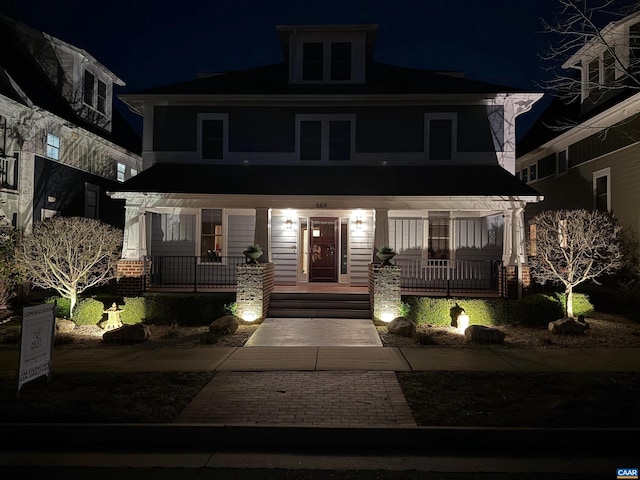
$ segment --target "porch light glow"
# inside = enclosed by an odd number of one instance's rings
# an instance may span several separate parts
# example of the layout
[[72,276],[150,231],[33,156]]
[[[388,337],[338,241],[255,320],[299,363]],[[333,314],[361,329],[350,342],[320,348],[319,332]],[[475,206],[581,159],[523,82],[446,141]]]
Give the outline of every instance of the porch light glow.
[[293,222],[292,218],[288,217],[285,221],[285,225],[286,229],[291,230],[293,227]]
[[466,328],[468,328],[470,320],[468,315],[464,312],[458,316],[457,321],[457,329],[458,333],[463,334],[465,333]]
[[361,217],[357,217],[355,221],[355,227],[357,230],[361,230],[362,228],[362,219]]

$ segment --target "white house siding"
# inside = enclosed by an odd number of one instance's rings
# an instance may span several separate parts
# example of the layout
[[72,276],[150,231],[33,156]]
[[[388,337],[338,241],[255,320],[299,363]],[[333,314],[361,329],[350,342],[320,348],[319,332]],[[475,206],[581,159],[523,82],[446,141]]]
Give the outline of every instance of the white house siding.
[[299,231],[296,224],[298,220],[291,218],[292,222],[291,229],[286,226],[287,214],[271,216],[271,260],[274,264],[275,283],[279,285],[296,285],[298,265],[298,254],[303,255],[298,246]]
[[397,259],[417,260],[421,259],[424,246],[424,235],[425,221],[422,217],[406,218],[389,217],[389,246],[393,248],[397,253]]
[[188,214],[164,214],[150,213],[151,217],[151,243],[150,254],[154,256],[195,256],[196,241],[195,236],[195,226],[196,216]]
[[243,257],[243,252],[248,246],[254,242],[255,226],[255,215],[228,214],[227,219],[227,233],[226,237],[227,245],[226,255],[233,257]]
[[364,286],[368,285],[368,275],[369,265],[372,261],[373,257],[373,250],[374,228],[372,211],[365,211],[362,216],[363,225],[361,230],[351,229],[350,250],[350,282],[352,286]]

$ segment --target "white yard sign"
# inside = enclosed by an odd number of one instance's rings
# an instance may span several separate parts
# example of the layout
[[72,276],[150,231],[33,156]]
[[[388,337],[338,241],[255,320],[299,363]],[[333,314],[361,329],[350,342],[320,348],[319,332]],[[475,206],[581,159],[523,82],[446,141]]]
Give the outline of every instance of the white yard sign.
[[44,375],[50,376],[51,366],[51,359],[55,322],[55,304],[43,304],[35,306],[23,308],[23,319],[21,333],[21,339],[18,392],[26,382]]

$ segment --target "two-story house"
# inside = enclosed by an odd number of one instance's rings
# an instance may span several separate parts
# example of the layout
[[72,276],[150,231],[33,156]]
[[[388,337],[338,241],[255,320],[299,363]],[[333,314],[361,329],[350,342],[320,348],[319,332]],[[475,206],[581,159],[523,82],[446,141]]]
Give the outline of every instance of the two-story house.
[[113,107],[113,94],[115,86],[121,86],[125,83],[84,50],[7,17],[0,18],[0,216],[20,230],[28,230],[33,223],[58,214],[66,216],[82,216],[99,219],[122,228],[124,224],[124,203],[110,198],[105,193],[142,170],[141,143],[140,137]]
[[403,68],[374,61],[377,25],[286,25],[276,27],[286,62],[253,69],[205,76],[195,80],[126,94],[120,97],[144,118],[143,137],[144,172],[116,188],[111,197],[126,200],[126,223],[121,275],[140,287],[139,277],[145,276],[148,287],[204,288],[232,284],[236,262],[244,262],[242,252],[250,243],[259,243],[264,253],[261,261],[274,263],[276,285],[311,286],[322,283],[344,288],[367,285],[369,263],[379,261],[374,253],[382,246],[390,246],[397,254],[393,262],[402,266],[404,287],[420,290],[498,292],[497,279],[527,263],[523,248],[523,209],[527,203],[540,200],[537,191],[515,178],[515,125],[517,116],[527,111],[542,95],[465,79],[460,74]]
[[[557,98],[546,110],[519,143],[516,164],[516,175],[543,195],[545,201],[529,205],[525,211],[527,224],[542,210],[573,209],[596,209],[611,212],[622,226],[629,228],[637,240],[640,229],[640,124],[640,88],[636,80],[640,57],[640,11],[625,18],[609,24],[591,41],[575,52],[563,65],[569,79],[573,70],[581,90],[576,91],[577,101],[568,104]],[[535,227],[529,224],[532,234]]]

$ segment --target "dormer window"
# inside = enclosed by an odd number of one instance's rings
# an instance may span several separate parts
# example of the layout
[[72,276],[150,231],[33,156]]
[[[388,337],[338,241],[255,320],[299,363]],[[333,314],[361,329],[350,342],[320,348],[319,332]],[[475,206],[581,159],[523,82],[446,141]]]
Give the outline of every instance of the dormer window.
[[303,56],[302,60],[303,72],[302,77],[304,81],[351,81],[352,57],[352,44],[349,42],[305,42],[303,45]]
[[106,114],[107,106],[107,87],[106,83],[96,77],[94,74],[87,70],[84,71],[83,93],[83,102],[87,105],[95,109],[101,113]]

